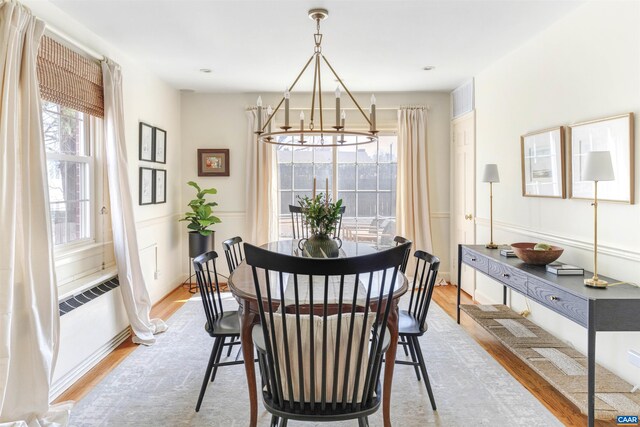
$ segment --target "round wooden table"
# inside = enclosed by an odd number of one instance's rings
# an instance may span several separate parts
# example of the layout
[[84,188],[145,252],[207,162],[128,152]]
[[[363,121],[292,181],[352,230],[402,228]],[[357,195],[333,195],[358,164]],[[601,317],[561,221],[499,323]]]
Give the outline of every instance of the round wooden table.
[[[231,291],[239,304],[239,309],[241,329],[241,343],[248,386],[250,405],[250,426],[255,427],[257,423],[257,411],[258,407],[255,363],[246,363],[254,359],[254,347],[251,334],[253,325],[259,321],[257,300],[251,267],[243,261],[229,277],[228,284]],[[393,303],[387,324],[391,341],[385,357],[385,368],[383,388],[383,417],[385,427],[391,427],[390,412],[390,406],[391,388],[398,341],[398,313],[397,304],[399,299],[408,289],[406,276],[399,272],[393,291]],[[344,241],[340,251],[340,257],[352,257],[374,253],[389,247],[377,247],[369,243],[360,243]],[[297,244],[299,240],[283,240],[266,244],[261,247],[283,254],[296,256],[300,254]]]

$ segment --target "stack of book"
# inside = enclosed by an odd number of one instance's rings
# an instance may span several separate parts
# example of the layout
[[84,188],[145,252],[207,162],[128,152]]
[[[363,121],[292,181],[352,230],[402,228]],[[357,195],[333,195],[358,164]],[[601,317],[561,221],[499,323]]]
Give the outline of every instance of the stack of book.
[[546,271],[553,274],[558,275],[575,275],[580,276],[584,275],[584,269],[580,267],[562,263],[558,262],[554,262],[546,266]]
[[500,255],[506,257],[516,257],[516,255],[514,251],[512,249],[508,248],[505,248],[500,250]]

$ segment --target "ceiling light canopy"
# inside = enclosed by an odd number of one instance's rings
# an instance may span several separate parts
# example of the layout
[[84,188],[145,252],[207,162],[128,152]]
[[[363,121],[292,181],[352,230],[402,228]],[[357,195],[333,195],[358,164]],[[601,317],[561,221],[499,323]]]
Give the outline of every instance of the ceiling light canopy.
[[[371,96],[371,102],[368,116],[363,110],[322,52],[321,42],[323,36],[320,32],[320,22],[328,17],[328,11],[324,9],[311,9],[308,16],[316,22],[316,32],[314,36],[314,52],[291,85],[287,87],[282,98],[274,110],[268,105],[266,112],[266,119],[263,121],[263,109],[261,96],[257,102],[257,124],[255,132],[259,141],[274,144],[292,146],[337,146],[358,145],[377,141],[376,116],[376,100],[374,95]],[[306,121],[305,112],[301,110],[299,116],[299,125],[293,127],[290,118],[290,108],[289,104],[291,92],[313,62],[313,87],[309,120]],[[323,109],[323,101],[321,72],[323,62],[339,84],[335,91],[335,117],[325,117]],[[356,129],[346,127],[346,112],[341,107],[341,86],[369,126],[367,130]],[[282,107],[284,108],[284,124],[276,128],[274,116]]]

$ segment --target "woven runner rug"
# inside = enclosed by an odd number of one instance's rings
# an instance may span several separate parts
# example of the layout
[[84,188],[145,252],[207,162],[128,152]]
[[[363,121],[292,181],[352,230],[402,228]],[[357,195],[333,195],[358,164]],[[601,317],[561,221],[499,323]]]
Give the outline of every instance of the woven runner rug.
[[[546,331],[503,305],[461,305],[461,309],[518,356],[521,360],[539,374],[578,407],[583,414],[587,414],[587,358],[583,355]],[[640,413],[640,392],[631,393],[632,385],[597,364],[596,369],[596,400],[595,404],[596,418],[606,420],[614,419],[619,415]]]

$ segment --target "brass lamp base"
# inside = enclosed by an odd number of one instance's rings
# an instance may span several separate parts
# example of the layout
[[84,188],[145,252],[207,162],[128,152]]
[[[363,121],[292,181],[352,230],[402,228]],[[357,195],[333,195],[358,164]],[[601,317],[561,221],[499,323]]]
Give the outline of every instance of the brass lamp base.
[[584,282],[585,286],[597,288],[606,288],[608,284],[608,282],[604,280],[601,280],[595,277],[594,277],[590,279],[585,279]]
[[497,249],[498,247],[498,245],[492,242],[485,244],[485,248],[492,249]]

